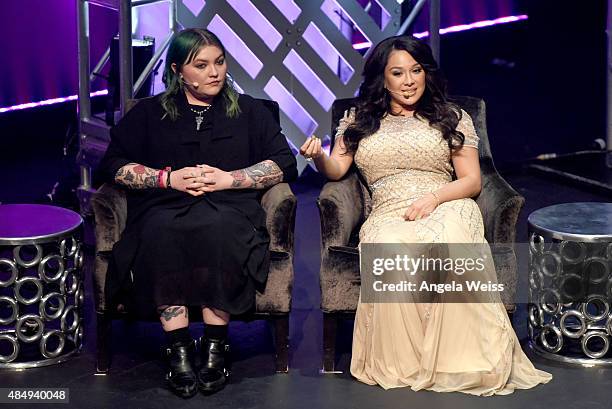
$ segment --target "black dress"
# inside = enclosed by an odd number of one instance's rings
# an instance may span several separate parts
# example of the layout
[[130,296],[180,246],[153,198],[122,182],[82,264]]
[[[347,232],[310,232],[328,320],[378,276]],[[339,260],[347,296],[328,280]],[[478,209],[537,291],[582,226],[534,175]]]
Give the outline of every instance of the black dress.
[[[128,189],[127,193],[128,213],[126,227],[121,238],[113,248],[105,288],[107,305],[112,309],[121,303],[133,315],[150,317],[160,305],[208,306],[236,314],[245,313],[254,306],[256,289],[264,288],[269,268],[269,238],[265,225],[265,214],[260,204],[262,190],[242,189],[213,192],[197,197],[171,189]],[[206,114],[200,130],[196,131],[195,115],[191,110],[183,93],[177,99],[180,117],[173,122],[162,109],[159,96],[141,100],[111,131],[111,142],[99,167],[111,181],[118,169],[129,163],[138,163],[158,170],[170,166],[175,170],[204,163],[228,171],[246,168],[267,159],[275,162],[283,172],[283,181],[288,182],[297,178],[296,161],[279,126],[268,109],[250,96],[240,94],[239,101],[241,112],[237,118],[226,117],[224,100],[218,96]]]

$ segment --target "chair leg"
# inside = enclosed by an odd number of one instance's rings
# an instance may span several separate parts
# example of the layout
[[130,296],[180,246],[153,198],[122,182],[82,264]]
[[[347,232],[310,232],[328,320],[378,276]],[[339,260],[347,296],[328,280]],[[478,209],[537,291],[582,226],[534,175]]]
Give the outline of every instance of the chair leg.
[[277,373],[287,373],[289,369],[288,366],[289,333],[289,315],[285,314],[274,318],[275,334],[275,342],[276,354],[275,352],[276,370]]
[[338,323],[339,320],[336,314],[324,312],[323,343],[323,366],[322,373],[342,373],[341,371],[337,371],[335,367],[335,352]]
[[106,374],[110,368],[112,351],[111,348],[112,320],[110,314],[97,312],[96,314],[97,322],[97,345],[96,368],[96,374]]

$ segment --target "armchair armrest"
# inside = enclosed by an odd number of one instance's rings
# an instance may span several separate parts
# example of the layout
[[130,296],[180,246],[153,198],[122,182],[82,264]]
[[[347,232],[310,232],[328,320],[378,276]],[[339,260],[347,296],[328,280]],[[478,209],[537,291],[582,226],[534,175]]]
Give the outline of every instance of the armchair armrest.
[[104,183],[92,197],[91,204],[95,219],[96,252],[110,252],[115,244],[119,239],[125,227],[127,216],[127,201],[125,191],[119,186],[112,184]]
[[293,254],[294,248],[294,231],[297,200],[287,183],[280,183],[273,186],[264,193],[261,200],[261,204],[266,214],[266,226],[270,236],[270,250],[275,251],[284,251]]
[[321,237],[322,253],[331,246],[344,246],[348,245],[353,231],[362,223],[365,218],[365,205],[361,190],[359,178],[355,172],[352,172],[342,180],[338,181],[332,181],[325,184],[317,201],[320,215],[321,227]]
[[514,243],[516,235],[516,226],[519,214],[526,200],[519,194],[493,169],[483,173],[481,194],[476,199],[483,216],[484,225],[488,227],[485,232],[486,239],[490,243]]

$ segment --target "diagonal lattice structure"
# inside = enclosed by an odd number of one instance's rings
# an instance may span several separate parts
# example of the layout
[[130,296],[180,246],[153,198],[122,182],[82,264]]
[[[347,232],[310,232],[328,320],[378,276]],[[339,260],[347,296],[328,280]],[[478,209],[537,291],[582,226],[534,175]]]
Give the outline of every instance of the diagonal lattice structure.
[[[315,134],[324,138],[328,136],[331,123],[330,109],[334,100],[354,96],[359,86],[364,57],[352,44],[357,41],[364,45],[374,44],[396,33],[400,24],[401,10],[397,0],[375,0],[371,1],[339,0],[183,0],[178,6],[178,21],[184,27],[199,27],[211,29],[221,40],[228,51],[229,71],[241,90],[255,97],[273,99],[279,103],[281,110],[281,123],[295,153],[306,137]],[[306,165],[302,158],[298,158],[300,171]]]

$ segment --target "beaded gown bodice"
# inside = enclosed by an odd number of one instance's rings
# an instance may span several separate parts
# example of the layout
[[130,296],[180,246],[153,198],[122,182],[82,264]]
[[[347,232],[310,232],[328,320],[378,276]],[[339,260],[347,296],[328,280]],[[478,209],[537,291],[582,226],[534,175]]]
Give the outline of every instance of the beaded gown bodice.
[[[379,240],[376,236],[382,225],[403,220],[403,215],[410,203],[452,181],[454,171],[451,160],[451,151],[441,132],[430,126],[426,120],[414,117],[397,116],[387,115],[382,119],[379,131],[361,140],[354,156],[355,164],[367,183],[372,195],[372,210],[360,233],[361,241]],[[416,231],[419,240],[437,241],[442,226],[436,226],[443,215],[445,208],[451,207],[461,215],[470,225],[475,241],[482,241],[477,238],[483,234],[482,218],[475,202],[471,199],[462,199],[442,204],[437,212],[419,222]],[[478,148],[478,139],[470,117],[466,112],[462,112],[462,117],[457,128],[465,136],[464,147]],[[337,136],[340,136],[352,121],[354,113],[352,112],[340,121]]]

